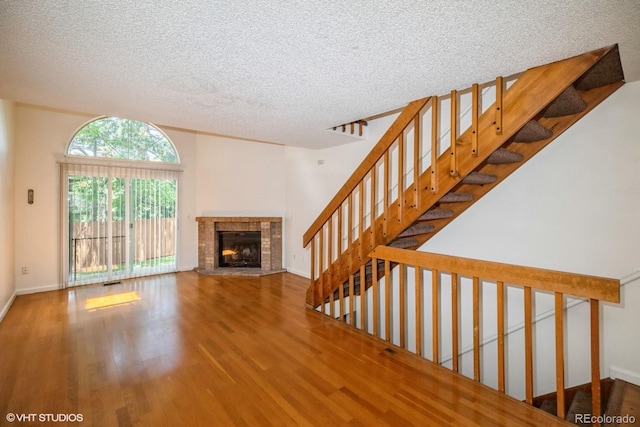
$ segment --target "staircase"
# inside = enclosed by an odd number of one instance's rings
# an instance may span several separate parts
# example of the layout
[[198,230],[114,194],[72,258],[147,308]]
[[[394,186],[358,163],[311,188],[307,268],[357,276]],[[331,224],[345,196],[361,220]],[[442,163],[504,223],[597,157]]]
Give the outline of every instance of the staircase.
[[[604,378],[601,382],[601,405],[605,409],[602,425],[609,426],[624,424],[634,424],[636,420],[640,419],[640,387],[619,379],[613,380]],[[591,383],[564,390],[566,400],[570,403],[564,417],[566,421],[583,426],[589,426],[594,425],[586,417],[592,414],[592,398],[590,390]],[[538,408],[553,415],[557,413],[556,401],[557,393],[552,393],[534,399],[533,405]]]
[[[498,184],[625,83],[617,46],[611,46],[561,61],[530,69],[521,74],[509,87],[500,76],[494,82],[452,92],[446,100],[450,108],[449,146],[443,139],[438,119],[447,113],[441,110],[446,97],[427,97],[409,103],[393,124],[303,236],[303,245],[311,248],[311,281],[306,298],[307,307],[316,308],[325,303],[330,303],[332,317],[335,298],[358,294],[372,284],[372,276],[381,277],[388,273],[380,262],[374,271],[369,253],[379,245],[416,250]],[[490,86],[496,100],[484,110],[480,105],[485,93],[480,91]],[[459,106],[470,95],[470,105],[462,115]],[[470,120],[471,124],[464,132],[458,133],[458,124]]]

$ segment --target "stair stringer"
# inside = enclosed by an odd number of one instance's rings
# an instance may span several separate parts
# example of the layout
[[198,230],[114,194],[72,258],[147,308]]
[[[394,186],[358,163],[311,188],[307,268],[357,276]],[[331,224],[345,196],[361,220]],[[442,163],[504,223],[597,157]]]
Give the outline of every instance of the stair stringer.
[[[597,62],[616,46],[612,46],[553,63],[529,69],[504,93],[502,106],[503,110],[502,132],[497,134],[495,126],[496,104],[492,105],[479,119],[478,153],[475,157],[471,152],[472,129],[468,129],[457,139],[458,163],[458,175],[453,177],[449,172],[450,168],[451,148],[447,149],[437,158],[438,189],[434,192],[430,191],[431,177],[431,166],[419,176],[418,188],[413,184],[404,191],[404,206],[399,209],[397,200],[390,203],[389,217],[379,216],[374,223],[374,228],[368,227],[364,232],[363,241],[356,239],[314,283],[313,296],[314,306],[319,306],[324,301],[364,265],[371,260],[367,255],[378,245],[387,245],[428,210],[434,207],[443,196],[454,189],[473,193],[474,200],[459,206],[447,205],[454,213],[453,217],[429,222],[436,227],[433,233],[417,237],[415,250],[507,176],[538,152],[620,86],[620,82],[587,91],[590,99],[587,103],[587,109],[579,114],[539,120],[541,124],[551,128],[554,133],[550,138],[536,143],[514,144],[511,139],[527,122],[539,116],[542,110],[552,102]],[[486,159],[501,146],[517,146],[525,157],[521,163],[499,166],[504,171],[495,183],[481,186],[462,184],[462,179],[472,172],[495,173],[497,166],[485,164]],[[419,206],[412,206],[415,191],[419,192]],[[322,289],[318,284],[323,283]]]

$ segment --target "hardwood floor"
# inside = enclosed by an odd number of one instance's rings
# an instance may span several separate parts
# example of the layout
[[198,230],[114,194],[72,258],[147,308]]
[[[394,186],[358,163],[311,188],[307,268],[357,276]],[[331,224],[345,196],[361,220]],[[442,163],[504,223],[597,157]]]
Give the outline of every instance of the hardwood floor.
[[[395,354],[385,350],[388,345],[303,307],[307,280],[288,273],[259,277],[212,277],[186,272],[128,281],[112,286],[93,286],[17,297],[0,326],[0,425],[6,425],[5,414],[81,414],[83,422],[68,425],[97,426],[332,425],[423,425],[565,425],[563,421],[396,348]],[[24,427],[29,422],[13,422]],[[48,425],[37,421],[32,425]]]

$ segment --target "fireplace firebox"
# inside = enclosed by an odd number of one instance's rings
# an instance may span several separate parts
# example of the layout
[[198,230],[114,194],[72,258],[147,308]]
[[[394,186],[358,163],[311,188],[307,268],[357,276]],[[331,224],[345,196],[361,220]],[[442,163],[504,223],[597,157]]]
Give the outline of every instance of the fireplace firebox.
[[261,231],[255,231],[238,232],[234,231],[218,231],[218,263],[219,267],[230,267],[235,268],[239,267],[250,268],[261,268]]

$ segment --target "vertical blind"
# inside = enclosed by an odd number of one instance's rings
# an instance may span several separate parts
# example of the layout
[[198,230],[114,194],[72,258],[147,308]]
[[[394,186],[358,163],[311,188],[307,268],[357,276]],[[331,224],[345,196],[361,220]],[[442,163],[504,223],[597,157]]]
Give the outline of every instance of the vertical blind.
[[171,272],[176,270],[178,232],[177,221],[179,171],[112,166],[62,163],[61,168],[61,224],[62,282],[65,287],[84,284],[108,282],[133,277]]

